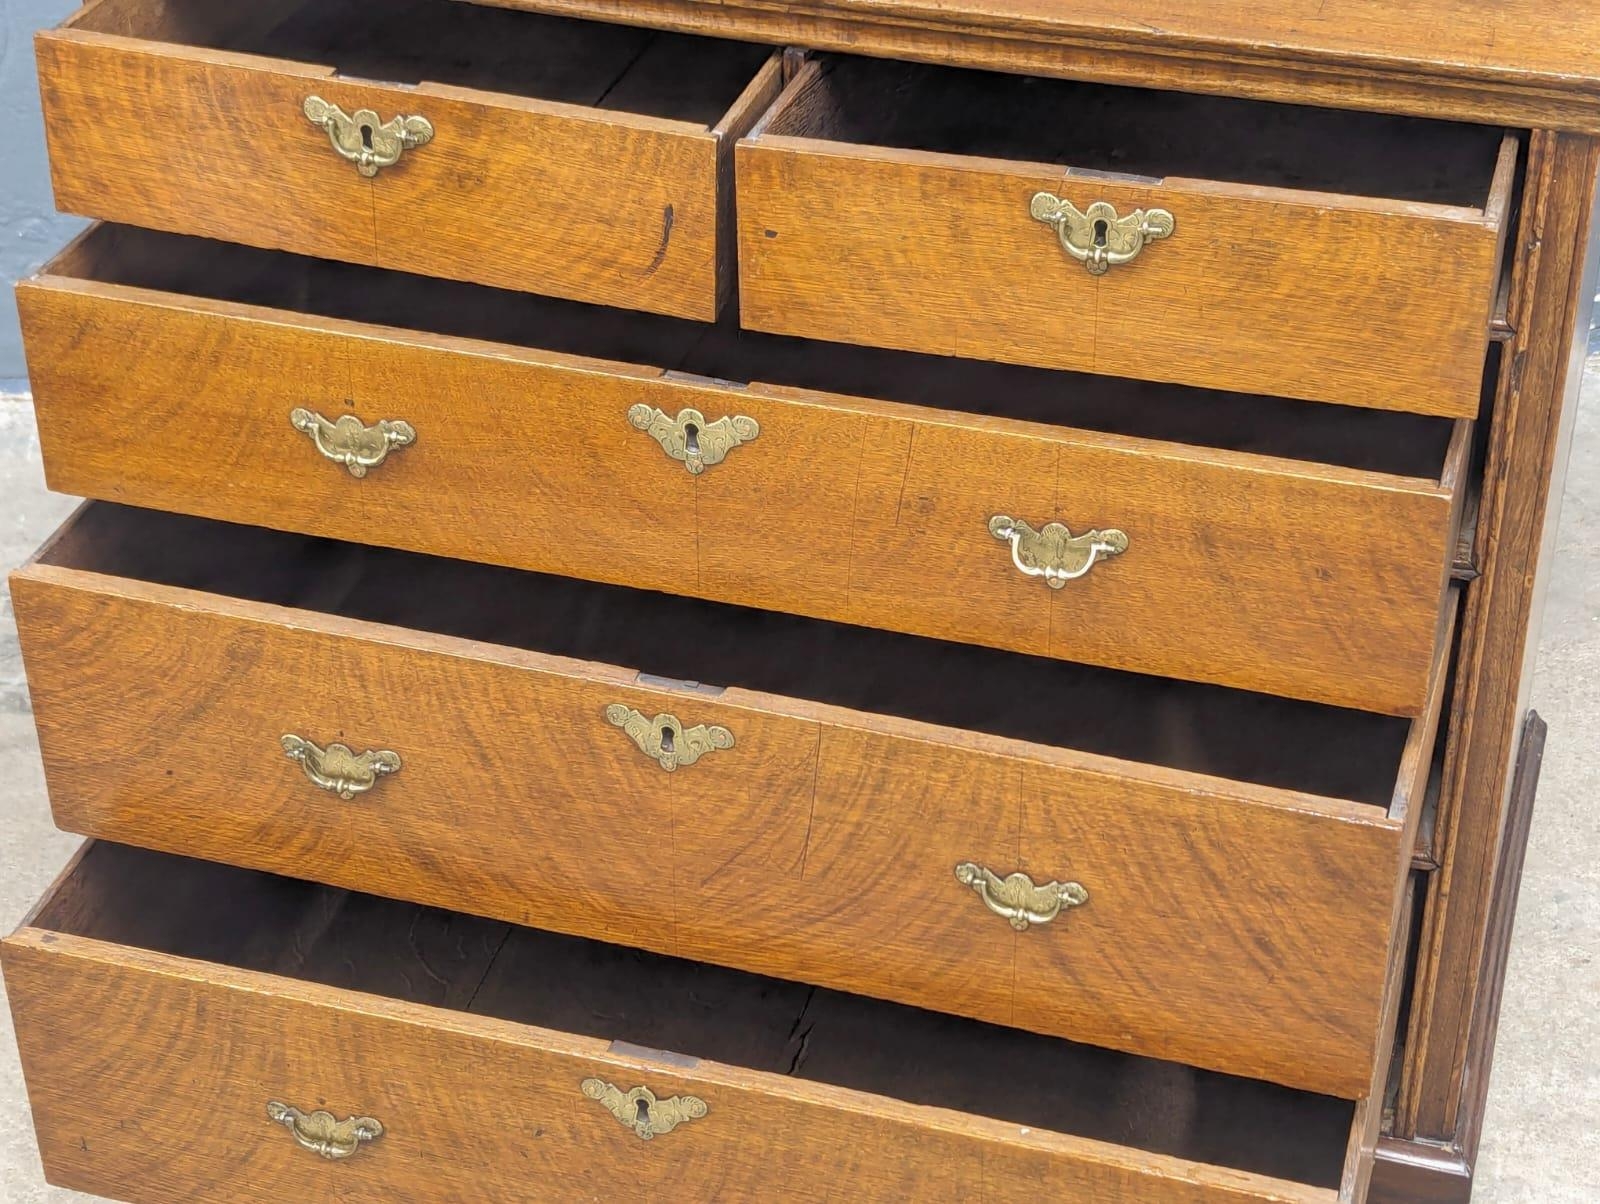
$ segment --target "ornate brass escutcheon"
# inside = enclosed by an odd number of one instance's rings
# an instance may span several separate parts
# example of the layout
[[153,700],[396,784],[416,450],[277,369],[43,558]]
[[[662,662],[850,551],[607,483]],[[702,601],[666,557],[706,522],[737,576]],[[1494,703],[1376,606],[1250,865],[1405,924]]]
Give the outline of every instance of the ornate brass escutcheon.
[[610,723],[622,729],[643,753],[657,761],[664,770],[671,772],[682,766],[693,765],[703,756],[715,750],[725,750],[734,747],[734,735],[726,727],[701,725],[686,727],[675,715],[663,713],[649,719],[636,709],[619,704],[606,706],[605,717]]
[[1026,576],[1044,578],[1051,589],[1062,589],[1066,583],[1087,573],[1101,557],[1118,556],[1130,546],[1128,536],[1119,529],[1091,530],[1075,537],[1064,524],[1053,522],[1037,531],[1026,522],[1003,515],[995,515],[989,522],[988,529],[995,538],[1010,543],[1014,566]]
[[371,790],[382,776],[396,773],[402,768],[399,754],[387,750],[366,752],[358,755],[348,746],[338,743],[331,744],[325,749],[294,734],[284,734],[280,742],[287,756],[301,765],[307,778],[315,785],[348,801]]
[[586,1078],[580,1085],[584,1096],[601,1104],[622,1124],[644,1141],[672,1132],[680,1123],[704,1117],[708,1112],[708,1105],[696,1096],[676,1096],[662,1100],[646,1087],[638,1086],[626,1092],[598,1078]]
[[330,1161],[339,1161],[352,1157],[363,1145],[384,1136],[384,1126],[372,1117],[351,1117],[339,1122],[327,1111],[317,1111],[307,1114],[293,1107],[272,1100],[267,1106],[268,1117],[275,1123],[282,1125],[290,1131],[299,1145]]
[[418,437],[413,426],[403,420],[381,420],[370,427],[355,416],[347,414],[331,422],[318,413],[304,408],[295,408],[290,415],[291,425],[311,438],[317,449],[325,458],[344,466],[353,478],[364,478],[370,470],[383,464],[392,449],[412,445]]
[[1175,229],[1175,217],[1164,209],[1137,210],[1120,217],[1115,207],[1104,201],[1096,201],[1085,211],[1078,210],[1071,202],[1047,192],[1039,192],[1033,196],[1030,205],[1031,217],[1054,227],[1063,248],[1075,259],[1083,263],[1092,275],[1104,275],[1111,267],[1128,263],[1139,255],[1147,244],[1171,236]]
[[1087,902],[1089,892],[1078,882],[1036,884],[1024,872],[1013,873],[1003,879],[986,868],[973,862],[963,862],[954,867],[957,881],[971,888],[991,911],[1005,919],[1018,931],[1026,931],[1031,925],[1047,923],[1055,919],[1062,909],[1079,906]]
[[369,109],[361,109],[351,114],[317,96],[310,96],[303,103],[303,112],[309,121],[325,131],[334,150],[343,158],[353,163],[362,177],[374,178],[380,170],[397,164],[404,151],[425,145],[433,139],[435,131],[431,123],[422,116],[397,116],[383,123],[377,113]]
[[761,428],[754,419],[741,415],[727,416],[708,423],[701,411],[693,408],[682,409],[675,418],[656,408],[640,402],[629,409],[628,416],[631,425],[655,439],[670,458],[683,464],[689,473],[696,475],[724,460],[731,450],[758,437]]

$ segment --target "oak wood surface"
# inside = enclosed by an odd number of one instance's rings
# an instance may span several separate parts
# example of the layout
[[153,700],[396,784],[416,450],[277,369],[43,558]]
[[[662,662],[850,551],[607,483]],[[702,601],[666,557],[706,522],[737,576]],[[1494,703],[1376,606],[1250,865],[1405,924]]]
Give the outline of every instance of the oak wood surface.
[[[69,212],[515,288],[706,319],[714,317],[732,265],[719,257],[719,161],[752,114],[747,104],[731,123],[723,116],[759,72],[764,55],[756,48],[481,10],[496,21],[458,52],[467,58],[511,56],[521,70],[469,82],[371,82],[335,74],[364,52],[377,55],[372,71],[400,70],[383,48],[395,39],[447,72],[451,36],[474,9],[440,0],[411,5],[431,15],[432,25],[399,20],[372,24],[366,11],[333,4],[344,23],[315,21],[320,6],[300,4],[286,24],[311,25],[301,36],[204,38],[202,29],[159,23],[172,5],[186,15],[198,6],[179,0],[130,10],[128,0],[99,0],[59,29],[38,36],[39,69],[57,204]],[[313,93],[351,113],[369,107],[382,119],[419,112],[434,124],[436,137],[369,181],[337,155],[300,109]],[[683,78],[724,96],[720,106],[675,94],[695,91]],[[657,115],[651,109],[691,114],[700,121]],[[600,105],[635,100],[642,112]],[[159,40],[187,35],[199,45]],[[128,36],[150,20],[149,36]]]
[[[42,562],[14,576],[14,596],[57,821],[73,830],[696,957],[1354,1098],[1367,1088],[1407,819],[1386,796],[1383,808],[973,731],[730,685],[721,694],[654,684],[621,667],[343,616],[337,598],[365,593],[405,612],[399,585],[417,572],[362,580],[334,558],[252,558],[242,532],[217,545],[159,537],[160,526],[112,542],[192,558],[225,581],[238,563],[295,578],[285,586],[303,610]],[[1017,934],[953,876],[964,860],[1087,886],[1090,904]],[[315,789],[277,745],[283,733],[401,753],[403,769],[351,804]],[[736,743],[668,776],[602,718],[612,702],[730,729]],[[445,582],[436,592],[468,612],[502,609],[494,597]],[[591,600],[588,639],[613,650],[624,635]],[[829,659],[751,644],[756,661],[798,659],[826,681]],[[1152,744],[1162,723],[1182,729],[1185,711],[1137,708]],[[1367,771],[1403,795],[1408,757]],[[631,620],[635,643],[682,629]],[[92,529],[83,549],[58,544],[55,555],[97,562]],[[1255,742],[1272,743],[1260,723],[1236,728],[1224,708],[1215,717]],[[1037,706],[1046,700],[994,677],[996,687]],[[1117,715],[1116,690],[1097,689],[1095,706]],[[1339,762],[1352,759],[1337,739],[1323,750]],[[1180,730],[1169,755],[1193,756]],[[1066,973],[1074,990],[1045,989]]]
[[[947,1198],[1042,1182],[1079,1200],[1173,1202],[1332,1201],[1350,1105],[846,998],[522,930],[103,845],[91,848],[76,873],[95,908],[59,924],[49,905],[0,950],[49,1178],[64,1186],[145,1200],[319,1198],[331,1192],[391,1199],[561,1199],[613,1193],[620,1182],[639,1192],[736,1198]],[[577,1090],[588,1076],[705,1099],[708,1114],[646,1145]],[[347,1162],[330,1164],[301,1149],[265,1116],[268,1099],[380,1118],[386,1133]],[[951,1060],[864,1059],[849,1052],[878,1032],[900,1032],[908,1045],[948,1047]],[[940,1075],[963,1060],[1006,1068],[999,1077],[1044,1088],[1012,1093],[977,1076]],[[1216,1120],[1251,1115],[1280,1133],[1263,1144]],[[1305,1184],[1228,1166],[1293,1168]],[[1064,1084],[1097,1083],[1092,1101]],[[1176,1108],[1163,1096],[1177,1087],[1190,1105]],[[638,1038],[662,1040],[668,1053],[642,1047]],[[1062,1110],[1040,1112],[1053,1093]]]
[[[1390,1057],[1380,1056],[1374,1060],[1370,1089],[1357,1104],[1340,1187],[1340,1204],[1367,1204],[1381,1134],[1390,1064]],[[1392,1049],[1404,1002],[1404,984],[1411,952],[1411,931],[1415,909],[1416,876],[1408,876],[1405,889],[1396,897],[1399,922],[1389,948],[1383,1009],[1380,1021],[1379,1050]]]
[[[1455,1136],[1445,1141],[1385,1136],[1377,1146],[1368,1204],[1467,1204],[1472,1192],[1476,1159],[1483,1126],[1487,1084],[1492,1063],[1502,995],[1522,873],[1548,727],[1537,713],[1529,710],[1523,725],[1509,799],[1505,833],[1500,843],[1484,952],[1483,984],[1474,997],[1467,1060],[1470,1076],[1461,1092]],[[1400,1083],[1391,1084],[1391,1090],[1404,1088],[1404,1075],[1415,1071],[1407,1064]],[[1439,890],[1440,879],[1436,875],[1429,879],[1430,889]]]
[[1462,1117],[1476,1113],[1487,1090],[1488,1058],[1472,1052],[1488,1039],[1474,1019],[1480,1001],[1496,995],[1485,975],[1494,943],[1489,936],[1514,761],[1533,665],[1541,581],[1548,570],[1555,512],[1575,411],[1597,268],[1590,245],[1600,153],[1593,139],[1541,133],[1532,139],[1510,310],[1515,337],[1506,350],[1491,428],[1475,555],[1480,575],[1469,587],[1452,716],[1453,730],[1435,842],[1441,866],[1439,887],[1430,892],[1418,984],[1396,1124],[1396,1135],[1448,1142],[1460,1138]]
[[[1467,208],[1195,179],[1074,179],[1068,166],[841,140],[810,109],[886,103],[866,87],[846,88],[831,98],[828,63],[812,62],[793,80],[773,111],[737,149],[741,316],[746,325],[773,332],[1382,408],[1464,417],[1476,415],[1484,345],[1496,289],[1502,215]],[[1065,253],[1051,228],[1031,217],[1028,202],[1038,190],[1065,196],[1080,207],[1107,200],[1122,214],[1158,206],[1175,214],[1176,231],[1098,278]],[[1490,144],[1483,166],[1486,203],[1490,169],[1514,169]],[[914,82],[908,95],[887,103],[916,105],[939,84]]]
[[[1384,416],[1358,440],[1329,426],[1306,438],[1293,403],[1221,403],[1217,439],[1313,456],[1325,437],[1331,457],[1362,459],[1381,443],[1398,474],[1057,426],[1117,409],[1120,390],[1078,404],[1054,380],[966,373],[967,388],[906,383],[939,368],[829,373],[830,350],[821,344],[771,355],[666,325],[617,325],[617,315],[531,310],[556,346],[664,363],[789,373],[812,384],[887,385],[893,396],[979,410],[977,414],[759,382],[743,385],[547,350],[322,317],[321,275],[307,275],[271,308],[104,282],[89,274],[37,277],[19,293],[48,481],[59,491],[658,590],[1408,716],[1422,710],[1446,565],[1453,555],[1467,426],[1448,447],[1421,420]],[[1033,524],[1125,530],[1131,549],[1057,592],[1021,574],[987,525],[999,513]],[[756,419],[761,436],[695,478],[627,420],[639,403],[676,415],[684,408]],[[418,437],[359,481],[324,459],[287,418],[294,408],[410,422]],[[1207,439],[1214,427],[1191,416],[1150,433]],[[64,272],[100,251],[94,237],[66,257]],[[279,268],[271,259],[240,262],[240,273]],[[492,309],[484,334],[509,324]]]
[[1487,920],[1482,985],[1475,995],[1463,1079],[1477,1089],[1466,1095],[1457,1126],[1457,1143],[1476,1160],[1485,1114],[1486,1087],[1490,1077],[1522,881],[1548,730],[1539,713],[1530,710],[1526,715],[1518,744],[1506,816],[1506,829],[1499,848],[1494,875],[1495,893]]
[[[614,362],[650,365],[653,372],[733,386],[754,382],[822,393],[897,401],[930,408],[1351,468],[1394,476],[1438,479],[1454,429],[1452,420],[1387,411],[1311,406],[1289,399],[768,335],[740,328],[730,316],[710,325],[110,223],[91,225],[21,287],[24,291],[40,280],[124,286],[142,296],[172,294],[362,324]],[[1491,398],[1496,375],[1489,370],[1484,387]],[[123,297],[119,290],[92,290],[98,295]]]
[[1407,781],[1417,724],[1394,718],[1166,679],[1137,675],[765,612],[100,503],[86,503],[31,564],[35,566],[112,577],[561,657],[636,666],[675,688],[688,680],[701,695],[734,686],[975,732],[1357,803],[1399,816],[1397,780]]
[[1229,5],[1192,0],[1153,19],[1148,6],[1129,0],[1080,5],[1051,0],[945,3],[849,0],[485,0],[506,7],[563,13],[887,57],[1288,102],[1600,133],[1600,72],[1586,49],[1597,41],[1594,14],[1548,0],[1526,0],[1469,9],[1454,0],[1398,8],[1377,0]]

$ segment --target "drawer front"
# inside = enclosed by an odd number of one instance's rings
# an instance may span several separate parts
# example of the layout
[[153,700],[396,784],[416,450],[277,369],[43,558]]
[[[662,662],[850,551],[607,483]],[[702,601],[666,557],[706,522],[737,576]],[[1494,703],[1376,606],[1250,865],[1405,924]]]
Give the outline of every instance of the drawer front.
[[[602,1040],[466,1014],[466,997],[425,1006],[26,927],[3,948],[5,977],[47,1178],[56,1185],[145,1204],[211,1199],[266,1202],[342,1198],[407,1201],[601,1199],[625,1192],[637,1198],[833,1200],[972,1199],[1002,1183],[1049,1190],[1089,1204],[1333,1203],[1335,1192],[1055,1134],[767,1073],[608,1045]],[[625,1091],[645,1086],[658,1102],[694,1098],[698,1115],[649,1141],[641,1140],[583,1088],[590,1080]],[[319,1108],[334,1139],[317,1149]],[[394,964],[427,970],[397,949]]]
[[[57,205],[65,211],[258,246],[698,319],[714,318],[731,269],[719,248],[719,162],[731,152],[723,132],[686,123],[433,84],[407,86],[345,81],[321,67],[101,33],[72,26],[38,38],[39,69]],[[368,180],[303,112],[313,95],[351,116],[368,109],[382,120],[417,115],[431,124],[432,137]],[[750,102],[769,95],[778,80],[774,63]]]
[[[1187,180],[1137,182],[1074,176],[1057,168],[759,133],[737,147],[741,319],[751,328],[784,334],[1458,418],[1476,415],[1505,216],[1499,213]],[[1136,258],[1095,276],[1065,249],[1053,228],[1032,216],[1029,206],[1037,193],[1054,194],[1083,210],[1103,202],[1120,215],[1162,209],[1176,219],[1172,236],[1148,243]],[[1507,181],[1516,161],[1513,145],[1502,167]]]
[[[665,377],[657,371],[48,275],[21,286],[20,301],[48,481],[62,492],[740,604],[1405,716],[1421,711],[1456,518],[1456,485],[1469,442],[1460,431],[1442,482],[791,390]],[[371,428],[378,445],[359,478],[319,449],[309,415]],[[664,450],[689,412],[729,433],[721,460],[692,465]],[[392,449],[380,435],[384,421],[411,434]],[[1072,543],[1042,543],[1053,523],[1066,525]]]
[[[732,965],[1352,1098],[1364,1092],[1372,1063],[1384,963],[1408,829],[1381,808],[1298,795],[739,689],[719,693],[655,687],[620,669],[40,564],[14,577],[15,605],[56,819],[67,830]],[[641,748],[634,713],[669,716],[678,742],[705,754],[668,772]],[[1019,899],[1013,873],[1026,873],[1038,894]]]

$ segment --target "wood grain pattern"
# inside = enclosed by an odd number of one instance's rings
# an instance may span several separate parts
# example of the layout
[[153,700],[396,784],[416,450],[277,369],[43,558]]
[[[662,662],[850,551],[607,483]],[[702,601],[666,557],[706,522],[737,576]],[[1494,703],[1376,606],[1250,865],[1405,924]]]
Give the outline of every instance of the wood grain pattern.
[[1506,829],[1501,842],[1494,873],[1495,892],[1487,922],[1482,986],[1474,997],[1464,1081],[1478,1085],[1478,1091],[1465,1093],[1457,1127],[1457,1143],[1476,1160],[1485,1115],[1486,1087],[1491,1075],[1502,1001],[1520,893],[1548,731],[1539,713],[1529,710],[1526,715],[1519,741],[1506,814]]
[[[865,0],[736,0],[485,0],[498,5],[885,57],[1295,103],[1442,117],[1495,124],[1600,133],[1600,77],[1577,49],[1595,41],[1592,15],[1539,0],[1521,0],[1482,12],[1451,9],[1437,19],[1415,6],[1400,12],[1375,0],[1220,7],[1197,0],[1157,22],[1137,0],[1112,0],[1089,9],[1027,0],[1025,5],[876,3]],[[1548,72],[1549,58],[1564,55],[1580,60]]]
[[1575,411],[1597,268],[1590,244],[1600,151],[1593,139],[1540,133],[1532,140],[1510,315],[1516,337],[1507,348],[1491,428],[1476,560],[1481,575],[1469,587],[1452,722],[1454,729],[1440,806],[1436,844],[1442,867],[1439,887],[1430,893],[1416,1003],[1411,1017],[1406,1070],[1396,1123],[1397,1136],[1453,1141],[1462,1116],[1477,1110],[1487,1089],[1487,1058],[1468,1064],[1478,998],[1493,996],[1483,977],[1492,943],[1488,938],[1512,769],[1534,662],[1540,582],[1548,571],[1556,510]]
[[[231,890],[230,921],[200,960],[47,927],[23,928],[0,948],[48,1177],[57,1185],[160,1203],[201,1198],[267,1201],[350,1193],[385,1199],[567,1199],[606,1193],[623,1181],[642,1194],[809,1200],[962,1198],[1023,1183],[1096,1204],[1136,1199],[1154,1204],[1332,1204],[1333,1191],[1288,1181],[835,1085],[820,1068],[787,1075],[774,1058],[796,1034],[769,1021],[790,1017],[779,994],[761,1001],[715,987],[668,1015],[704,1011],[710,1046],[749,1062],[716,1062],[606,1043],[611,1033],[640,1029],[625,978],[609,977],[600,950],[568,969],[515,964],[514,945],[462,917],[420,916],[390,944],[374,943],[371,907],[311,897],[296,914],[292,896],[264,899],[279,927],[252,924]],[[264,1116],[271,1098],[379,1116],[387,1133],[348,1162],[332,1165],[301,1149]],[[589,1075],[706,1100],[708,1115],[646,1145],[577,1092]],[[812,1039],[825,1049],[838,1025],[822,1017]],[[580,1022],[573,1032],[537,1025],[568,1016]],[[569,974],[591,991],[563,1000]],[[498,1018],[508,1003],[533,1024]],[[1126,1112],[1138,1107],[1132,1098],[1107,1105]]]
[[[1065,178],[1061,167],[788,136],[774,120],[737,147],[742,320],[753,328],[787,334],[1456,417],[1477,414],[1484,345],[1495,293],[1501,218],[1476,210],[1175,178],[1151,182]],[[1096,278],[1065,254],[1051,229],[1029,216],[1029,199],[1040,190],[1066,195],[1082,207],[1106,199],[1121,213],[1158,206],[1176,214],[1177,231],[1129,264]],[[813,62],[789,87],[787,96],[816,83],[822,68]],[[1376,337],[1369,316],[1382,313],[1383,333]]]
[[[101,26],[138,28],[138,18],[109,22],[126,0],[102,0],[61,29],[38,36],[38,59],[57,204],[66,211],[276,248],[695,318],[714,318],[732,266],[719,257],[719,156],[744,127],[738,121],[712,129],[689,122],[439,83],[383,84],[336,78],[333,68],[158,40],[160,5],[147,38],[100,32]],[[312,93],[346,109],[371,108],[384,117],[421,112],[435,125],[436,138],[369,182],[338,156],[300,111]]]
[[[1537,713],[1529,710],[1522,729],[1503,836],[1496,865],[1481,987],[1474,998],[1468,1059],[1472,1089],[1462,1091],[1455,1136],[1444,1142],[1386,1136],[1378,1142],[1368,1204],[1466,1204],[1471,1197],[1486,1096],[1523,866],[1548,728]],[[1437,891],[1441,880],[1436,874],[1429,879],[1430,888]]]
[[[49,274],[21,285],[19,296],[48,481],[63,492],[693,596],[1402,715],[1422,710],[1446,563],[1453,555],[1464,428],[1430,480],[758,383],[746,386],[518,346],[437,335]],[[1127,531],[1132,550],[1058,592],[1020,574],[987,526],[992,515]],[[626,421],[633,404],[757,419],[761,437],[696,478]],[[411,422],[419,438],[360,481],[324,460],[287,419],[295,407]],[[640,333],[627,350],[668,359],[683,355],[671,336]]]
[[[1353,1098],[1367,1088],[1406,819],[1372,807],[734,687],[716,696],[650,685],[621,668],[39,563],[14,576],[14,598],[57,820],[67,829],[701,958]],[[955,862],[981,858],[997,871],[1082,880],[1092,901],[1049,926],[1017,935],[953,878]],[[343,805],[313,788],[277,746],[282,732],[401,752],[404,768],[359,802]],[[738,743],[668,777],[600,717],[610,701],[729,727]],[[314,588],[350,588],[332,565],[317,569]],[[1043,989],[1067,973],[1073,992]]]
[[[1376,1160],[1376,1149],[1381,1137],[1390,1061],[1385,1055],[1374,1060],[1370,1090],[1357,1105],[1339,1197],[1341,1204],[1367,1204]],[[1390,945],[1383,1013],[1380,1024],[1379,1050],[1392,1049],[1401,1014],[1404,997],[1404,983],[1411,950],[1410,936],[1415,912],[1414,897],[1417,886],[1416,876],[1410,876],[1398,899],[1397,914],[1402,917]]]

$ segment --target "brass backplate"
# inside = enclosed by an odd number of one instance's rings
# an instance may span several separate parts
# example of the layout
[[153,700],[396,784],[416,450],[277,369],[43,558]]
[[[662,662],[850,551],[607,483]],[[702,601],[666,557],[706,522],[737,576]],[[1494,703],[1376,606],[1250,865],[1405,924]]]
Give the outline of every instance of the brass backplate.
[[1030,212],[1035,219],[1053,227],[1064,250],[1073,258],[1083,263],[1091,275],[1103,275],[1112,267],[1132,262],[1150,243],[1170,237],[1176,229],[1175,217],[1165,209],[1138,209],[1124,216],[1106,201],[1097,201],[1081,211],[1070,201],[1047,192],[1039,192],[1031,199]]
[[971,888],[993,913],[1005,919],[1017,931],[1027,931],[1031,926],[1049,923],[1065,908],[1080,906],[1088,901],[1088,891],[1078,882],[1036,884],[1027,874],[1016,872],[1003,878],[983,866],[973,862],[962,862],[955,867],[955,876],[960,883]]
[[341,1161],[355,1155],[362,1146],[384,1136],[384,1126],[376,1119],[369,1117],[350,1117],[340,1122],[331,1113],[319,1110],[309,1113],[273,1100],[267,1106],[267,1113],[270,1120],[287,1128],[300,1146],[330,1161]]
[[583,1080],[579,1087],[584,1096],[599,1103],[636,1136],[646,1141],[671,1132],[681,1124],[706,1116],[709,1110],[705,1102],[696,1096],[676,1096],[661,1100],[648,1087],[638,1086],[626,1091],[600,1079],[591,1077]]

